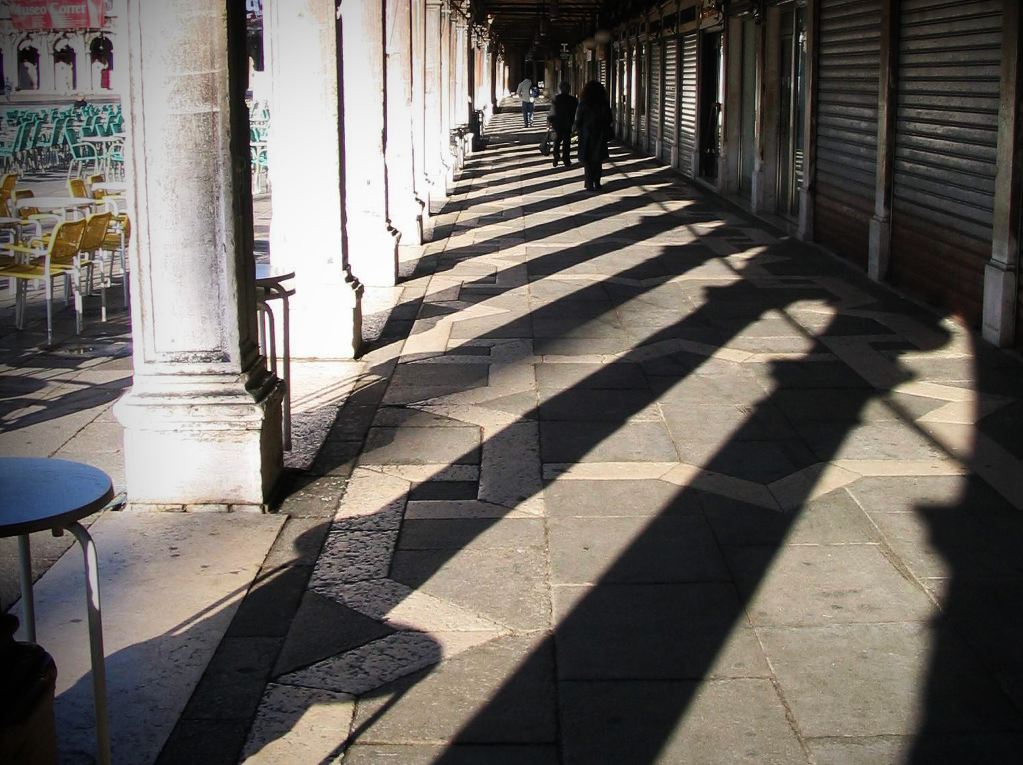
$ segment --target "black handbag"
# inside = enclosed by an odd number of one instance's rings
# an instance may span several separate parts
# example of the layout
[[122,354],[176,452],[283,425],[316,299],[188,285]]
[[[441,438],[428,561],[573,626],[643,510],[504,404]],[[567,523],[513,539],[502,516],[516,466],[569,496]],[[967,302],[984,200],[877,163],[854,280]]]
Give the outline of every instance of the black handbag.
[[545,134],[543,139],[539,147],[540,153],[544,156],[549,156],[551,152],[551,147],[550,130],[548,129]]

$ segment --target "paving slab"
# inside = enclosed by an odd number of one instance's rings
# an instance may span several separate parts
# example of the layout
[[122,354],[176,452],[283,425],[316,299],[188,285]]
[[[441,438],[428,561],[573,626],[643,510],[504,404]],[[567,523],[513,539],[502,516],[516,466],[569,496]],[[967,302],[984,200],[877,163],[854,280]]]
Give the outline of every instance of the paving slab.
[[769,679],[737,679],[703,682],[561,682],[560,687],[565,764],[580,765],[591,763],[633,762],[669,765],[680,763],[736,763],[790,765],[809,762],[786,716],[786,709]]
[[[90,527],[98,548],[113,756],[118,763],[153,763],[190,697],[283,524],[282,517],[241,514],[107,513]],[[53,655],[58,666],[56,710],[59,751],[71,762],[94,750],[91,676],[80,553],[72,548],[35,584],[38,641]]]
[[614,517],[553,518],[549,523],[549,541],[551,553],[551,581],[556,584],[645,583],[729,581],[730,577],[723,558],[709,526],[703,518],[695,514],[668,514],[649,518],[640,516]]
[[865,737],[887,735],[913,735],[922,730],[929,732],[984,733],[1020,730],[1019,713],[984,671],[973,651],[946,630],[937,634],[927,623],[891,623],[887,624],[853,624],[792,628],[758,628],[758,633],[799,729],[808,737]]
[[512,636],[498,639],[452,659],[433,669],[393,683],[358,703],[354,725],[359,734],[353,743],[378,744],[411,744],[447,741],[459,744],[553,744],[556,738],[555,692],[552,676],[552,650],[544,638]]
[[553,589],[557,637],[558,671],[560,679],[691,680],[713,677],[768,677],[768,668],[731,583],[702,583],[674,584],[601,584],[594,587],[558,586]]

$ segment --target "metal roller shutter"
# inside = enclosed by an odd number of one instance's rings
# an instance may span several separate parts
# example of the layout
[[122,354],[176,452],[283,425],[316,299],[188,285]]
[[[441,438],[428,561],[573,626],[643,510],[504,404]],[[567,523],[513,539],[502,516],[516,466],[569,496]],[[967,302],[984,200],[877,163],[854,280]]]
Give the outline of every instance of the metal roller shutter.
[[997,118],[1000,100],[1001,0],[904,0],[901,6],[898,89],[894,165],[891,279],[895,282],[975,323],[982,311],[983,271],[991,250],[994,187],[996,171]]
[[689,33],[682,38],[679,120],[679,142],[678,161],[680,171],[689,178],[693,176],[693,160],[696,150],[697,112],[697,33]]
[[643,42],[636,45],[636,57],[639,63],[636,69],[636,118],[635,147],[641,150],[647,147],[647,137],[648,109],[650,101],[650,63],[649,46]]
[[662,68],[663,48],[660,41],[654,41],[650,46],[650,69],[649,108],[649,129],[646,150],[652,155],[656,156],[657,150],[657,141],[660,134],[661,124],[661,108]]
[[820,0],[819,36],[814,229],[817,241],[864,267],[868,258],[870,220],[874,212],[877,149],[881,0]]
[[664,47],[664,77],[663,100],[663,123],[661,160],[669,165],[672,161],[672,150],[676,143],[677,121],[677,76],[678,42],[676,37],[666,41]]

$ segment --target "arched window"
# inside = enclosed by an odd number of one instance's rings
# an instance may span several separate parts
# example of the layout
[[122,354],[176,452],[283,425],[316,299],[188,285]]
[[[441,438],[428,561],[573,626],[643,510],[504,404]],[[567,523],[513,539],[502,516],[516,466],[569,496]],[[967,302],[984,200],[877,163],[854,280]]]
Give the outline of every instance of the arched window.
[[53,47],[54,67],[54,83],[56,91],[64,93],[73,93],[77,88],[77,53],[71,45],[69,39],[65,36],[57,40]]
[[93,39],[89,47],[90,61],[93,75],[92,86],[93,90],[111,90],[111,74],[114,66],[113,43],[103,35]]
[[23,40],[18,46],[17,61],[18,68],[17,75],[17,87],[21,90],[35,90],[39,89],[40,60],[38,49],[27,40]]

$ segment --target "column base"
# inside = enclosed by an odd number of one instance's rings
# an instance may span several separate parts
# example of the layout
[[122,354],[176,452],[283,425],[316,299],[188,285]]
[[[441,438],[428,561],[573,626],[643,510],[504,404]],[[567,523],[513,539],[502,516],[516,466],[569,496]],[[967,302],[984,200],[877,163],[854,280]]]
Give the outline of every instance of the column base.
[[763,163],[758,161],[751,175],[750,200],[751,210],[754,213],[759,213],[763,211],[765,207],[765,181],[764,176]]
[[386,224],[361,229],[349,219],[347,242],[348,242],[349,266],[353,276],[364,286],[393,286],[397,283],[398,267],[398,247],[401,234]]
[[806,189],[800,189],[799,217],[797,234],[799,239],[803,241],[812,241],[814,238],[814,221],[813,208],[814,198],[812,193]]
[[[283,468],[282,419],[283,383],[260,368],[249,374],[160,375],[137,378],[134,386],[115,405],[116,418],[124,425],[125,467],[128,501],[134,509],[265,510]],[[256,389],[246,388],[248,378],[258,379]]]
[[1015,341],[1016,317],[1016,304],[1018,293],[1018,275],[1013,271],[1008,269],[1002,264],[989,262],[985,267],[983,309],[982,335],[985,340],[999,347],[1011,347]]
[[[296,294],[291,298],[290,313],[290,349],[292,359],[326,360],[355,358],[360,351],[362,342],[362,315],[361,302],[364,289],[359,281],[347,273],[344,283],[336,284],[316,284],[309,280],[299,282],[296,287]],[[282,328],[279,318],[276,327]],[[278,350],[282,347],[278,337]]]
[[884,281],[887,275],[890,262],[891,217],[882,218],[875,215],[871,218],[869,237],[868,272],[869,277],[876,281]]

